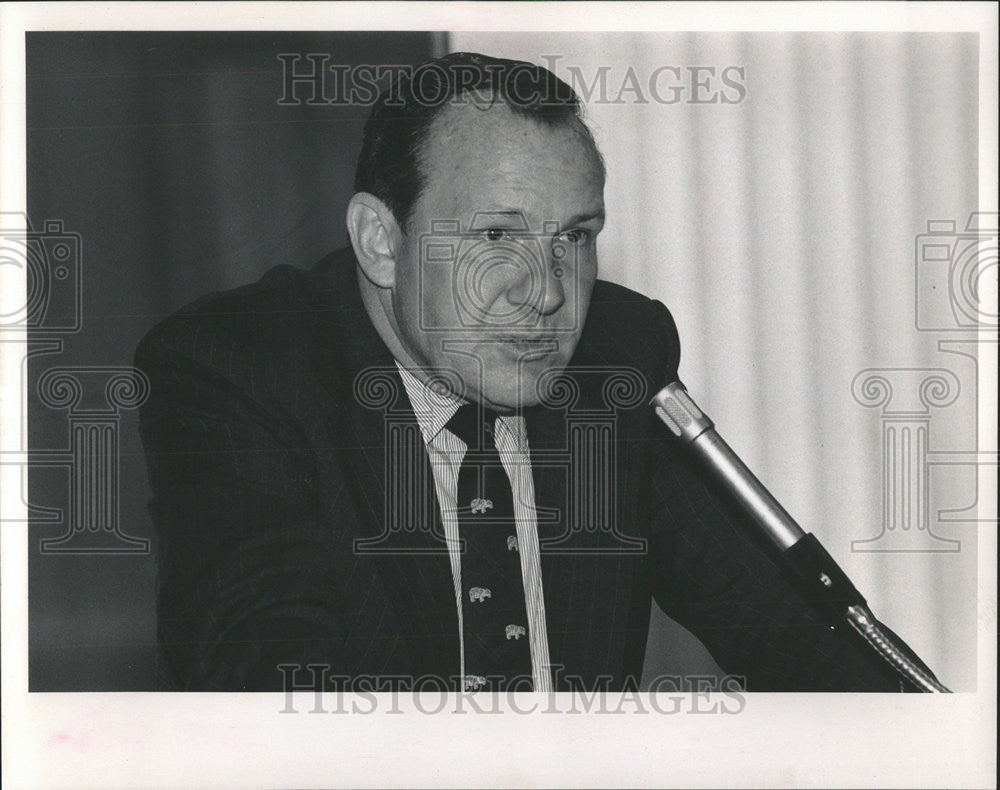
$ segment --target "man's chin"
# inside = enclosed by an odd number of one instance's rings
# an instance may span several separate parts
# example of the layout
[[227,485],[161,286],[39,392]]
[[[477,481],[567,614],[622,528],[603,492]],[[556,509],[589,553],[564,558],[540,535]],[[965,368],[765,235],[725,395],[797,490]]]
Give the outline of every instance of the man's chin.
[[544,390],[547,379],[551,385],[551,378],[564,368],[564,365],[553,365],[549,364],[536,371],[522,371],[520,376],[513,372],[508,379],[499,378],[486,382],[480,394],[480,399],[486,406],[495,410],[509,412],[536,406],[544,400]]
[[[493,410],[508,412],[531,407],[545,401],[547,392],[551,387],[554,377],[567,366],[569,348],[556,346],[550,341],[537,347],[491,342],[478,344],[475,348],[477,363],[471,364],[468,355],[450,355],[448,360],[465,384],[464,398],[481,402]],[[560,339],[560,343],[565,344],[566,340]]]
[[512,395],[505,393],[489,393],[482,396],[481,400],[484,406],[500,413],[512,413],[529,408],[538,404],[539,400],[537,396],[530,397],[526,396],[522,397],[520,393]]

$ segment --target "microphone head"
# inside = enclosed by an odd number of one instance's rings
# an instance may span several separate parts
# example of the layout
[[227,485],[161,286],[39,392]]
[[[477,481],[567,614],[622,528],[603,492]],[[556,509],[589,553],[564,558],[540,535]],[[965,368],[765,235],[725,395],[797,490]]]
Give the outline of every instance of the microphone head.
[[707,430],[714,427],[713,423],[697,406],[679,381],[674,381],[659,391],[653,400],[657,414],[661,419],[676,436],[686,441],[691,442]]

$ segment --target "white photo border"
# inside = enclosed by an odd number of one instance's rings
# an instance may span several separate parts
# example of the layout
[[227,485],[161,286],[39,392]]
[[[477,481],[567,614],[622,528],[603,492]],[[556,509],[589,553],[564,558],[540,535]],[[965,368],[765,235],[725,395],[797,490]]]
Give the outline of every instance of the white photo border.
[[[278,694],[28,693],[27,592],[28,530],[8,522],[25,516],[19,496],[0,500],[2,604],[3,772],[9,787],[346,786],[478,785],[487,786],[993,786],[995,782],[996,672],[996,531],[979,531],[979,591],[978,692],[945,696],[899,695],[751,695],[738,715],[544,715],[545,700],[533,715],[422,714],[411,700],[364,715],[309,714],[310,694],[303,695],[299,715],[278,715],[286,700]],[[997,211],[997,6],[991,3],[343,3],[4,3],[0,9],[0,158],[0,211],[25,211],[25,117],[24,32],[35,30],[482,30],[969,31],[980,35],[980,211]],[[20,355],[14,342],[0,358],[0,450],[26,430],[25,398],[20,389]],[[980,447],[996,446],[996,348],[981,360]],[[25,284],[18,272],[0,271],[0,288],[24,293]],[[981,503],[996,502],[996,474],[981,475]],[[20,486],[4,468],[0,491]]]

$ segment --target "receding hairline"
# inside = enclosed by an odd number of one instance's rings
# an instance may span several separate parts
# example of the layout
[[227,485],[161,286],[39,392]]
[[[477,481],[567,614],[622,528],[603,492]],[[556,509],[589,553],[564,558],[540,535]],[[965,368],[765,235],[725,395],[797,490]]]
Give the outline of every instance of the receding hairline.
[[530,113],[518,112],[510,103],[501,98],[496,98],[489,106],[481,109],[468,103],[442,108],[431,121],[415,152],[420,179],[420,188],[414,199],[415,204],[423,194],[430,177],[428,155],[435,143],[447,139],[450,132],[459,130],[463,133],[468,130],[468,124],[459,118],[477,117],[468,114],[478,112],[486,113],[498,111],[505,112],[517,119],[532,123],[540,129],[570,130],[591,154],[602,181],[606,181],[606,164],[592,132],[582,117],[576,114],[555,114],[551,122],[547,122],[535,112]]

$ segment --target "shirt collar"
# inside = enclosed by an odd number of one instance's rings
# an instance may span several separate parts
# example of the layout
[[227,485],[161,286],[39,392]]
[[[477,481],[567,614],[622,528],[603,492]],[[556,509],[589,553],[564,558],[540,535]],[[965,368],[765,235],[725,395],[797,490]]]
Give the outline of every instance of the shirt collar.
[[466,402],[446,392],[435,391],[426,384],[418,379],[396,360],[396,365],[407,393],[417,421],[427,444],[433,441],[462,404]]
[[[420,380],[400,364],[398,360],[394,360],[406,390],[418,424],[424,438],[425,444],[430,445],[460,407],[468,402],[449,393],[436,391]],[[522,415],[499,415],[499,422],[503,427],[498,429],[511,431],[518,448],[525,448],[527,440],[525,423]]]

